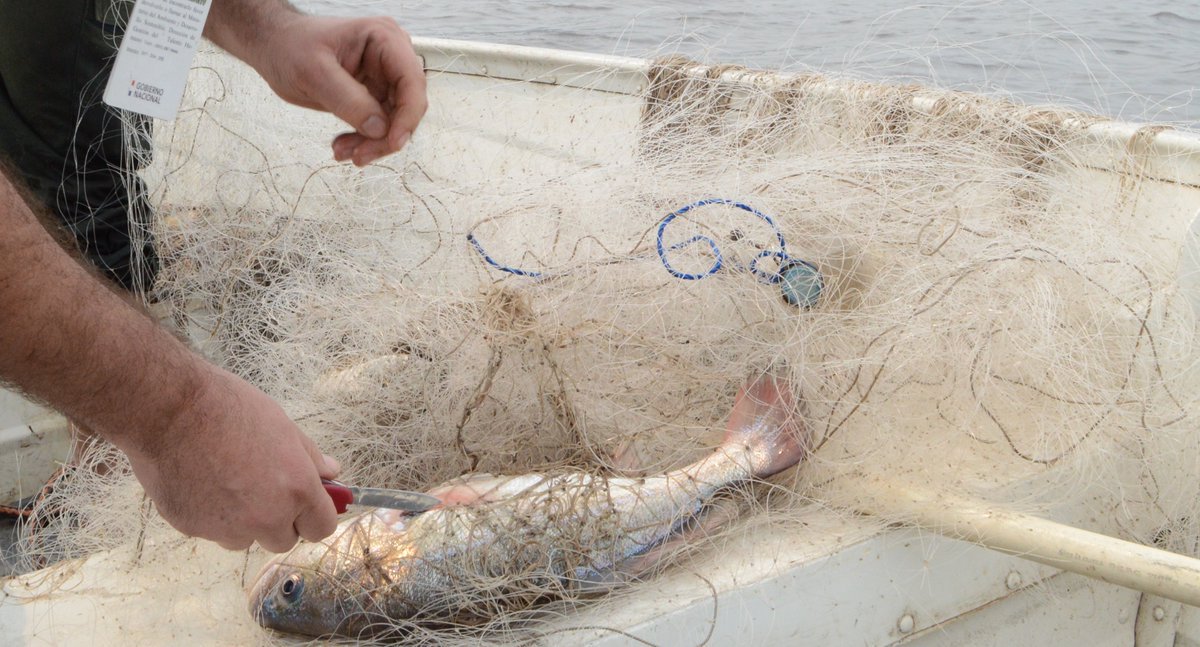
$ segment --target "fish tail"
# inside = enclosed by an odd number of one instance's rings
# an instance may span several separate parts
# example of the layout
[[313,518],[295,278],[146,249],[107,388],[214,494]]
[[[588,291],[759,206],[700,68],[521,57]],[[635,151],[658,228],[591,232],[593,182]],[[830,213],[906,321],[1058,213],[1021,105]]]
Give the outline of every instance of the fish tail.
[[810,439],[807,428],[796,414],[796,401],[787,382],[772,375],[764,375],[746,384],[739,392],[729,419],[724,444],[728,446],[736,446],[748,451],[752,476],[762,478],[775,474],[798,463],[806,457],[810,450]]

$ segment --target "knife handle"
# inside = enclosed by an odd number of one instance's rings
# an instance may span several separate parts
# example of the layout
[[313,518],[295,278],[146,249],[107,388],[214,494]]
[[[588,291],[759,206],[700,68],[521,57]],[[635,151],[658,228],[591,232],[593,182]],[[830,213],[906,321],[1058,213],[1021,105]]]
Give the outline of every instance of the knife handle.
[[353,503],[353,493],[348,487],[334,480],[321,478],[321,481],[324,488],[329,495],[335,507],[337,513],[341,514],[346,512],[347,506]]

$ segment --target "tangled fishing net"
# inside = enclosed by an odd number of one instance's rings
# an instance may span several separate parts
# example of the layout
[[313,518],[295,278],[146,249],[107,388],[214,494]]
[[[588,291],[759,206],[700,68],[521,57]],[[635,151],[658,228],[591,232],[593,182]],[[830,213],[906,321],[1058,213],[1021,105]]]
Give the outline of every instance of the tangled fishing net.
[[[906,514],[869,505],[871,479],[914,484],[1037,511],[1093,496],[1100,530],[1148,544],[1170,526],[1172,549],[1189,552],[1198,535],[1191,485],[1169,475],[1196,468],[1195,315],[1175,287],[1179,230],[1147,234],[1140,210],[1153,196],[1133,147],[1118,160],[1129,172],[1106,181],[1079,155],[1097,118],[970,95],[813,76],[784,77],[670,59],[653,64],[645,94],[580,107],[570,124],[553,112],[580,91],[565,85],[540,85],[525,105],[503,89],[432,75],[433,111],[407,151],[364,171],[329,163],[322,135],[336,125],[281,105],[247,70],[213,54],[192,75],[188,103],[175,124],[158,129],[153,162],[144,172],[158,216],[154,232],[165,268],[149,295],[164,318],[190,333],[207,355],[277,398],[322,449],[341,460],[347,482],[421,490],[468,473],[515,474],[564,470],[657,474],[693,461],[715,448],[739,386],[755,376],[774,373],[791,383],[817,450],[803,466],[737,493],[738,518],[676,560],[710,558],[729,536],[773,524],[794,524],[817,507],[852,515],[868,508],[881,523],[906,522]],[[171,573],[159,583],[167,600],[206,594],[204,581],[250,579],[263,556],[218,553],[181,538],[158,519],[117,453],[100,450],[89,455],[111,468],[105,477],[80,468],[52,494],[59,516],[25,544],[30,563],[118,548],[140,569]],[[480,626],[413,630],[409,640],[516,640],[570,609],[571,599],[549,611],[509,606]],[[246,642],[275,640],[254,626],[239,595],[210,598],[206,611]],[[502,111],[513,105],[534,109],[544,121]]]

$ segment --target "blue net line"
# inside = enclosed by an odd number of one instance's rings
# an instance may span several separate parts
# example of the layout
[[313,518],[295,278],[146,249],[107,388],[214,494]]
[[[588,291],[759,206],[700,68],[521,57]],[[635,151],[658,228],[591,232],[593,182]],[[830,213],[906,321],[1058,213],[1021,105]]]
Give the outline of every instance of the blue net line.
[[[751,261],[746,269],[758,279],[769,284],[778,284],[783,278],[782,271],[790,265],[802,264],[816,272],[817,268],[809,262],[789,256],[783,233],[773,218],[744,203],[722,198],[708,198],[684,206],[664,217],[658,224],[656,238],[656,250],[661,263],[672,276],[684,280],[698,280],[714,275],[725,266],[725,260],[717,243],[712,237],[700,234],[695,235],[683,241],[666,246],[663,239],[668,225],[677,218],[695,209],[710,205],[723,205],[737,208],[757,216],[771,227],[779,246],[779,250],[761,250]],[[705,272],[695,273],[682,272],[672,267],[667,254],[683,249],[700,242],[707,243],[714,258],[712,265]],[[500,271],[523,277],[538,278],[545,276],[543,272],[505,265],[492,258],[472,232],[467,234],[467,240],[488,265]],[[769,273],[758,268],[759,262],[768,258],[777,259],[779,270]]]
[[496,261],[489,255],[475,236],[473,232],[467,234],[468,241],[487,264],[501,271],[523,277],[539,278],[544,274],[538,271],[526,270],[504,265]]
[[[696,280],[706,278],[719,272],[725,264],[716,241],[708,236],[697,234],[684,241],[665,247],[663,240],[668,225],[678,217],[700,207],[717,204],[734,207],[752,214],[764,221],[772,228],[779,245],[779,250],[762,250],[751,261],[747,269],[760,280],[770,284],[777,284],[783,279],[779,272],[763,272],[757,267],[760,261],[767,258],[777,258],[780,268],[797,260],[788,255],[785,240],[781,230],[773,218],[744,203],[721,198],[708,198],[685,206],[665,216],[658,225],[656,239],[656,249],[660,260],[666,270],[674,277],[685,280]],[[706,271],[698,273],[681,272],[673,267],[667,257],[668,252],[674,252],[692,245],[698,242],[704,242],[708,244],[714,257],[714,262]]]

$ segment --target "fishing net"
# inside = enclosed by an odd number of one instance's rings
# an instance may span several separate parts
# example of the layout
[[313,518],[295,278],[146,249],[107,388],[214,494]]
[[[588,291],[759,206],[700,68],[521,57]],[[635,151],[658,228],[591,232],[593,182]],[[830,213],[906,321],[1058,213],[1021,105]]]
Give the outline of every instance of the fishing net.
[[[626,72],[525,85],[431,73],[432,111],[407,150],[363,171],[329,162],[324,134],[339,129],[331,119],[285,107],[250,71],[216,53],[203,54],[178,121],[156,130],[153,161],[146,170],[163,272],[148,296],[164,320],[189,333],[204,353],[275,397],[355,484],[423,490],[469,473],[659,474],[697,460],[717,447],[740,385],[768,373],[790,383],[816,451],[801,467],[734,493],[730,522],[691,541],[671,564],[722,559],[718,549],[771,527],[808,542],[814,512],[869,516],[879,524],[914,522],[914,513],[877,504],[868,484],[882,480],[1047,513],[1068,507],[1095,529],[1146,544],[1168,536],[1173,549],[1190,553],[1197,538],[1194,481],[1196,411],[1194,313],[1176,286],[1176,260],[1188,218],[1146,169],[1138,138],[1122,151],[1103,146],[1092,134],[1100,118],[972,95],[809,75],[787,77],[666,58],[653,64],[640,97],[613,93],[583,105],[579,86],[599,87]],[[237,586],[249,584],[264,554],[230,554],[178,536],[158,518],[118,454],[100,447],[87,455],[107,470],[73,469],[51,496],[56,515],[27,536],[24,552],[31,565],[111,549],[132,572],[172,573],[149,584],[155,605],[207,596],[206,611],[236,643],[282,640],[256,627]],[[494,599],[515,598],[484,620],[417,629],[397,620],[411,642],[528,639],[570,616],[571,594],[565,603],[492,584]],[[1096,156],[1121,172],[1102,174]]]

